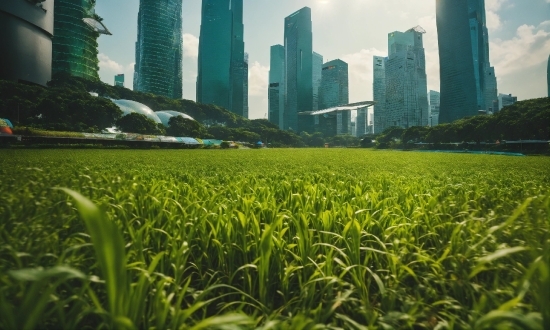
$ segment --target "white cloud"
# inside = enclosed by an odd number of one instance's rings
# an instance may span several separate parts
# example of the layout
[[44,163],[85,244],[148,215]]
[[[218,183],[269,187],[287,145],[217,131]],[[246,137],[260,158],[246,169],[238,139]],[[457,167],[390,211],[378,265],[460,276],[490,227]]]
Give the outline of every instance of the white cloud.
[[186,32],[183,36],[183,55],[184,57],[188,57],[194,59],[198,59],[199,40],[198,38],[191,34],[187,33]]
[[134,71],[134,63],[130,63],[125,65],[119,63],[111,59],[106,55],[102,53],[98,54],[100,72],[99,73],[102,81],[111,84],[114,80],[114,76],[118,74],[125,74],[125,87],[132,88],[133,75]]
[[547,60],[547,57],[550,52],[550,21],[545,21],[536,27],[531,25],[522,25],[517,29],[515,37],[509,40],[505,40],[497,39],[490,42],[491,64],[495,66],[496,70],[496,74],[499,79],[504,76],[520,71],[539,64]]
[[249,67],[249,96],[262,96],[267,95],[268,88],[269,74],[269,67],[261,65],[259,62],[255,61],[253,65]]
[[101,70],[105,70],[122,73],[124,71],[124,67],[120,64],[111,59],[106,55],[101,53],[98,55],[100,71]]
[[373,56],[387,56],[386,52],[373,48],[368,49],[363,49],[358,52],[344,55],[340,58],[348,64],[350,97],[350,102],[355,102],[359,101],[372,100],[373,67]]

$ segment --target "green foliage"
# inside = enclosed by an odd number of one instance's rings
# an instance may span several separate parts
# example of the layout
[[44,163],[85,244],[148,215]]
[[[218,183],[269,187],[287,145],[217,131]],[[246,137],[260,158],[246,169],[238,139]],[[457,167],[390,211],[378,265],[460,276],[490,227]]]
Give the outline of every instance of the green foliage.
[[[482,155],[406,153],[349,149],[286,150],[222,152],[213,150],[130,151],[80,150],[71,151],[5,150],[0,158],[0,277],[0,328],[77,328],[296,329],[300,328],[387,329],[431,328],[448,329],[547,329],[550,321],[550,231],[549,158],[535,157],[508,158]],[[51,187],[67,187],[66,193]]]
[[169,119],[169,126],[166,130],[166,134],[170,136],[181,137],[200,137],[205,138],[206,131],[203,125],[196,121],[192,120],[179,116],[175,116]]
[[124,132],[131,133],[145,134],[156,135],[161,135],[165,133],[163,124],[158,124],[144,115],[137,113],[131,113],[117,120],[116,125],[118,129]]

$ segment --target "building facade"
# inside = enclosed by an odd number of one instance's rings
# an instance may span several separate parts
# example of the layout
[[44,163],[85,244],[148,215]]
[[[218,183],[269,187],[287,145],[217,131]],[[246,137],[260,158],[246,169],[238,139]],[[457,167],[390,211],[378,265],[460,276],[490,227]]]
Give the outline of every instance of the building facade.
[[201,103],[217,105],[241,116],[248,117],[247,112],[244,99],[245,95],[244,87],[245,55],[243,15],[243,0],[203,0],[199,44],[197,87],[196,101]]
[[427,95],[427,80],[425,62],[425,55],[422,36],[425,32],[420,27],[416,27],[405,32],[393,32],[388,35],[389,56],[386,64],[385,73],[386,93],[385,98],[386,100],[384,112],[385,122],[382,123],[385,128],[392,127],[396,127],[409,128],[415,126],[428,126],[429,109]]
[[114,78],[114,86],[124,87],[125,79],[125,75],[123,74],[116,74]]
[[374,56],[373,61],[373,99],[375,103],[373,108],[374,118],[374,134],[379,134],[383,132],[387,127],[385,127],[386,121],[385,109],[386,99],[386,69],[387,57]]
[[285,100],[284,88],[285,80],[285,50],[283,45],[273,45],[270,50],[270,65],[269,78],[268,101],[268,117],[269,121],[276,125],[278,125],[280,129],[284,129],[283,118],[284,114]]
[[97,44],[97,40],[101,34],[110,34],[101,21],[102,20],[95,12],[95,0],[55,0],[54,31],[52,62],[52,74],[62,73],[84,78],[91,80],[99,80],[99,65]]
[[434,127],[432,126],[437,126],[439,123],[440,100],[440,93],[436,91],[430,90],[428,94],[429,104],[429,126]]
[[244,55],[243,77],[243,115],[241,115],[245,118],[249,118],[249,104],[248,100],[249,94],[249,78],[248,80],[249,72],[249,54],[245,52]]
[[517,97],[512,95],[513,94],[499,94],[498,97],[498,107],[497,111],[499,111],[503,109],[505,107],[515,104],[517,101]]
[[550,55],[549,55],[547,67],[547,84],[548,92],[547,96],[550,97]]
[[311,111],[313,108],[313,75],[312,71],[313,67],[312,31],[311,8],[305,7],[285,18],[284,38],[285,42],[285,109],[283,117],[283,128],[287,130],[292,130],[297,132],[306,131],[312,131],[312,127],[313,123],[310,116],[298,116],[298,112]]
[[52,39],[54,31],[54,0],[47,0],[37,5],[25,0],[1,0],[0,5],[0,43],[4,49],[0,53],[0,79],[30,82],[36,84],[45,85],[51,79],[52,71]]
[[366,134],[368,134],[367,129],[368,124],[367,120],[368,112],[368,107],[364,107],[366,108],[361,108],[357,109],[357,116],[355,122],[355,127],[356,131],[355,132],[355,136],[360,138],[361,137]]
[[312,58],[312,73],[313,81],[312,79],[313,97],[313,110],[317,110],[321,109],[319,106],[319,89],[321,85],[322,74],[323,60],[323,56],[313,51]]
[[150,93],[176,99],[182,99],[182,50],[183,45],[182,32],[182,0],[140,0],[138,19],[138,37],[135,48],[136,54],[136,61],[134,72],[133,90]]
[[[325,63],[322,67],[322,76],[319,91],[319,109],[325,109],[348,104],[349,102],[349,90],[348,67],[347,63],[339,59]],[[351,134],[351,111],[341,111],[337,113],[337,134]],[[315,122],[316,126],[319,123]]]
[[440,68],[441,93],[440,122],[446,123],[469,116],[475,116],[480,110],[487,111],[493,111],[493,102],[497,97],[497,86],[495,72],[489,61],[489,43],[485,12],[485,0],[442,0],[436,2],[436,17],[438,33]]

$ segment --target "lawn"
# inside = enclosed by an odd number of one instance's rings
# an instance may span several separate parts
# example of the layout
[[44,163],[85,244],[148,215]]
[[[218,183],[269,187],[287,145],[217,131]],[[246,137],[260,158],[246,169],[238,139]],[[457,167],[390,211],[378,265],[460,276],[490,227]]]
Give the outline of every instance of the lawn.
[[379,151],[356,149],[269,149],[250,150],[0,150],[0,329],[24,328],[213,329],[550,329],[550,158]]

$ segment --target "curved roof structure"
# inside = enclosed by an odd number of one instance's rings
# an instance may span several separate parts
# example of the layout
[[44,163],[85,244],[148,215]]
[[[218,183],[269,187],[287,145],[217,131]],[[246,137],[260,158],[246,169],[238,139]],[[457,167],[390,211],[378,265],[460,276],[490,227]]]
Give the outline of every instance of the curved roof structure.
[[148,118],[158,123],[162,123],[161,119],[157,115],[155,112],[145,105],[138,102],[133,101],[129,100],[120,99],[118,100],[110,100],[118,106],[123,113],[124,116],[133,113],[138,113],[144,115]]
[[158,111],[154,113],[160,118],[160,119],[163,125],[167,127],[169,126],[169,119],[175,116],[180,116],[186,119],[193,120],[195,119],[186,114],[177,111],[169,110],[164,110],[162,111]]

